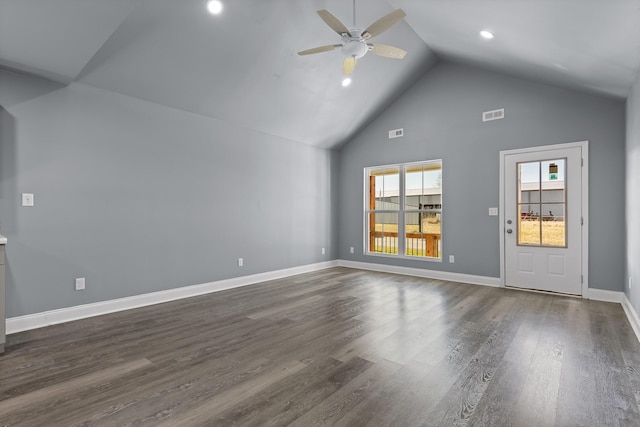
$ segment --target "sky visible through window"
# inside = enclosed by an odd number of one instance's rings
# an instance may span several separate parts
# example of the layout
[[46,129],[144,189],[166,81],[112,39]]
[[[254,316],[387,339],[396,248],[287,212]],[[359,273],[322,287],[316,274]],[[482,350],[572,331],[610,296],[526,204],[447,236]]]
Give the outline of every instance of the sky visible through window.
[[[565,181],[565,159],[557,159],[555,160],[549,160],[540,162],[520,163],[519,165],[521,174],[520,179],[522,183],[536,183],[538,182]],[[558,166],[558,170],[556,179],[551,179],[549,168],[552,163]],[[540,172],[542,172],[542,180],[540,180]]]
[[[407,172],[405,185],[408,190],[420,190],[424,188],[440,188],[442,180],[440,170],[431,170],[427,171]],[[390,193],[397,194],[399,190],[399,174],[391,174],[387,175],[380,175],[376,176],[376,189],[383,189],[384,193]],[[423,182],[423,175],[424,177],[424,185]]]

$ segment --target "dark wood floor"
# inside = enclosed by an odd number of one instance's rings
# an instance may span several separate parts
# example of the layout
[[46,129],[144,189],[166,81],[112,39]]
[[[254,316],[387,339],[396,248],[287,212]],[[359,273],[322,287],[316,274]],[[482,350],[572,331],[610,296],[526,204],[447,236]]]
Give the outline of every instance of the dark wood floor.
[[453,283],[342,268],[335,268],[194,298],[64,324],[8,336],[7,354],[0,356],[0,425],[41,426],[98,425],[204,426],[249,425],[443,426],[462,425],[491,426],[640,426],[640,347],[620,305],[519,291]]

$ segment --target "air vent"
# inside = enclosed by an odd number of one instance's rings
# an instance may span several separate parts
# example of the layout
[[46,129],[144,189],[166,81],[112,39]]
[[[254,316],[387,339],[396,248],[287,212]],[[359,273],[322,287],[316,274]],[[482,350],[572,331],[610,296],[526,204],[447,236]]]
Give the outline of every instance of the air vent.
[[504,108],[500,109],[483,112],[482,117],[483,122],[501,119],[505,118],[504,117]]
[[401,137],[403,136],[403,129],[401,128],[399,129],[389,131],[389,139],[391,139]]

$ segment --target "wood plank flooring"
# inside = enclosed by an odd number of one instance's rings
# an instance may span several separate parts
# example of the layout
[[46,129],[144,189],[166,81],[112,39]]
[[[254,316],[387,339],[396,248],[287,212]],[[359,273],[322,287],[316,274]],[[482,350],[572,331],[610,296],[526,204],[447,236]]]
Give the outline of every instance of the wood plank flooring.
[[317,426],[640,426],[640,347],[620,305],[513,290],[484,287],[343,268],[334,268],[246,287],[10,335],[5,356],[0,356],[0,426]]

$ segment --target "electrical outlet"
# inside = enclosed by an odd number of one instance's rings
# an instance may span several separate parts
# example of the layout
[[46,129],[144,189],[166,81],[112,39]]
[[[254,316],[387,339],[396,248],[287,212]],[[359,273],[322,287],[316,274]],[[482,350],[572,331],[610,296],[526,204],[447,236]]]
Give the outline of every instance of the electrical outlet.
[[34,206],[34,194],[30,193],[22,193],[22,206],[25,207],[29,207]]
[[496,207],[491,207],[487,210],[489,210],[489,216],[497,216],[498,214],[498,208]]
[[449,255],[449,263],[453,263],[455,262],[455,258],[454,255]]
[[325,252],[325,250],[324,246],[321,250],[321,252],[324,256]]
[[350,247],[350,253],[352,253],[352,255],[355,251],[354,247]]
[[244,258],[238,258],[238,259],[237,263],[238,267],[243,267],[244,262],[243,259]]
[[85,288],[85,278],[76,278],[75,281],[75,290],[84,290]]

